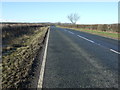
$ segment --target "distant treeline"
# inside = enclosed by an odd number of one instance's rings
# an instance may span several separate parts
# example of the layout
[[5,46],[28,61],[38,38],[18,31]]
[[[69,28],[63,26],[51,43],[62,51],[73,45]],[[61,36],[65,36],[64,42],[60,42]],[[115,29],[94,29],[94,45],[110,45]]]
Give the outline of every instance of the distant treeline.
[[118,28],[118,24],[101,24],[87,25],[79,25],[65,24],[61,24],[60,26],[72,28],[78,28],[85,29],[94,30],[107,31],[116,32],[120,32]]

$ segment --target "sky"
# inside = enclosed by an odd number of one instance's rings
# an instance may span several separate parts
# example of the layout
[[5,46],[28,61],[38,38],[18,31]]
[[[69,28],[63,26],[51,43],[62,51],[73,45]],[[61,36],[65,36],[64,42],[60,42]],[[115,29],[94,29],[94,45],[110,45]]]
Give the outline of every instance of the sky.
[[80,18],[77,23],[80,24],[109,24],[118,23],[118,2],[2,2],[2,12],[1,10],[2,15],[0,20],[3,21],[8,21],[21,22],[50,22],[54,23],[58,22],[65,23],[70,23],[69,18],[68,20],[67,16],[72,13],[77,13],[80,17]]

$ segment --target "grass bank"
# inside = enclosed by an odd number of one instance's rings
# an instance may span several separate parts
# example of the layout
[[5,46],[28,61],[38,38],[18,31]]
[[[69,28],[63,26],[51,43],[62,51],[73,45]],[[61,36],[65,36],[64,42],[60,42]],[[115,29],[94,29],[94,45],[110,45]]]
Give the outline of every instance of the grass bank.
[[[23,34],[22,36],[18,37],[11,41],[16,41],[14,42],[13,42],[9,45],[6,47],[5,48],[4,53],[6,54],[3,54],[2,59],[2,86],[3,90],[5,88],[18,88],[22,87],[21,85],[28,80],[29,73],[31,69],[33,63],[37,54],[38,50],[43,47],[43,44],[42,44],[44,40],[46,33],[47,35],[47,29],[48,31],[49,27],[36,27],[35,29],[34,27],[31,34]],[[7,42],[6,43],[7,45]]]
[[64,28],[73,29],[79,31],[85,32],[97,35],[106,37],[118,40],[120,40],[120,33],[114,32],[103,31],[97,30],[93,30],[85,29],[75,28],[71,28],[67,27],[57,26],[58,27]]

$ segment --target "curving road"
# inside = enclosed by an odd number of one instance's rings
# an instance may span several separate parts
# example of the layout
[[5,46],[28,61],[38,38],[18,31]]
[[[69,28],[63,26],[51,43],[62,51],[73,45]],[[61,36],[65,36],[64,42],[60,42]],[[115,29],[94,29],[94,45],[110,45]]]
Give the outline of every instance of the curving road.
[[113,88],[111,87],[117,88],[118,86],[118,55],[120,54],[118,48],[118,41],[112,39],[99,36],[90,34],[83,32],[68,29],[58,28],[53,26],[51,27],[50,28],[50,33],[48,47],[47,53],[45,70],[44,75],[43,84],[43,88]]

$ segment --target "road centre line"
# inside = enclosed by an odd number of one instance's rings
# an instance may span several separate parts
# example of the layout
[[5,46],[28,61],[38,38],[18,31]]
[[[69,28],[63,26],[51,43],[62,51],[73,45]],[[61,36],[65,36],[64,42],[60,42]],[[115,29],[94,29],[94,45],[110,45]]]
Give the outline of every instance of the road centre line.
[[109,50],[115,53],[120,54],[120,52],[118,52],[112,49]]
[[91,40],[86,38],[79,35],[77,35],[77,36],[86,40],[90,42],[95,43],[95,42]]
[[[95,42],[91,40],[86,38],[79,35],[77,35],[77,36],[86,40],[92,43],[96,44],[105,48],[106,48],[106,47],[98,43],[95,43]],[[109,50],[115,53],[120,54],[120,52],[119,52],[115,50],[111,49]]]
[[[92,40],[91,40],[79,35],[77,35],[77,36],[86,40],[97,45],[101,46],[105,48],[108,48],[100,44],[95,42]],[[115,53],[120,54],[120,52],[119,52],[115,50],[111,49],[109,50]],[[69,33],[74,34],[73,32],[69,31],[68,30]],[[67,30],[66,29],[66,31],[67,31]]]
[[68,30],[63,30],[66,31]]
[[73,32],[69,31],[68,30],[69,33],[74,34]]

